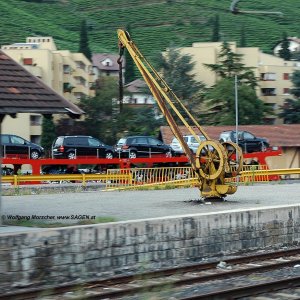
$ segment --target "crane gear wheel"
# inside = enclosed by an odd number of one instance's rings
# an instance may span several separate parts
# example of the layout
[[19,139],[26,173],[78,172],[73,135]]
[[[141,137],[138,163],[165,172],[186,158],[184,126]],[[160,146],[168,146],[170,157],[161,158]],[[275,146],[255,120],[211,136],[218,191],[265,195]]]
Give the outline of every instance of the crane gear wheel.
[[226,152],[223,146],[217,141],[209,140],[201,142],[201,143],[197,150],[196,155],[196,166],[199,171],[200,176],[205,179],[209,180],[213,180],[219,177],[223,171],[224,172],[225,165],[227,158]]
[[228,172],[226,169],[226,177],[234,177],[239,174],[242,170],[243,166],[243,154],[241,148],[235,143],[228,141],[226,142],[222,142],[222,145],[225,149],[227,156],[227,162],[230,170]]

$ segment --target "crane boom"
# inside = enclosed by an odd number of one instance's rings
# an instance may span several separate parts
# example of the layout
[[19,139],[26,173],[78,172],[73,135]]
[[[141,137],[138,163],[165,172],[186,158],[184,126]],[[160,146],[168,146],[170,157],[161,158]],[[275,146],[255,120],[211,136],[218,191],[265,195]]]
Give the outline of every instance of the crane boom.
[[[190,162],[199,182],[199,187],[201,194],[204,198],[222,198],[235,192],[238,187],[225,183],[225,178],[236,176],[241,171],[242,163],[242,153],[239,147],[235,143],[227,142],[222,144],[217,141],[211,140],[208,135],[160,75],[153,67],[147,59],[141,53],[131,38],[128,32],[118,29],[119,49],[121,58],[126,48],[128,51],[154,97],[162,113],[166,119],[173,133],[181,145]],[[193,135],[200,145],[195,156],[190,150],[175,120],[173,114],[175,114],[186,128]],[[199,136],[194,129],[197,129],[206,139],[206,141],[201,141]],[[234,164],[235,170],[231,169]],[[182,116],[181,110],[185,114]],[[239,160],[235,159],[237,156]]]

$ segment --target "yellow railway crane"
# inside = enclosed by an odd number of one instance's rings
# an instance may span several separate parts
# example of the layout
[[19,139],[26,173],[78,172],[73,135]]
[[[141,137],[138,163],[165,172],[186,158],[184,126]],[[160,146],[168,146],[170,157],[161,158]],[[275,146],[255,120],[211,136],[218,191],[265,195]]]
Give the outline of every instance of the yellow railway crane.
[[[119,61],[120,63],[125,49],[127,49],[153,95],[162,113],[166,119],[173,133],[181,145],[190,162],[199,182],[198,186],[201,194],[204,199],[223,198],[236,192],[237,188],[237,184],[227,184],[224,179],[235,177],[240,173],[243,163],[243,156],[241,150],[235,143],[229,142],[220,143],[219,141],[210,139],[208,135],[202,128],[176,95],[156,70],[152,66],[148,60],[143,56],[130,36],[128,32],[118,29],[118,35],[120,56]],[[175,114],[194,137],[198,141],[199,145],[195,156],[191,151],[186,143],[173,115]],[[201,141],[195,130],[197,128],[206,139],[205,141]]]

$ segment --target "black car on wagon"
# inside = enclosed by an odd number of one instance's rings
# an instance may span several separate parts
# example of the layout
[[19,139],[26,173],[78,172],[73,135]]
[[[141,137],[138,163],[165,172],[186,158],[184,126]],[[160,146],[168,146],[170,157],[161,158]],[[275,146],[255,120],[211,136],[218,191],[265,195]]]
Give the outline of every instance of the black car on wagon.
[[238,131],[238,136],[236,135],[236,131],[231,130],[233,131],[225,131],[221,133],[219,138],[220,142],[225,142],[230,141],[235,143],[236,142],[236,138],[238,137],[238,141],[237,139],[238,144],[244,153],[259,152],[263,152],[267,150],[270,146],[269,141],[265,138],[257,137],[251,133],[247,131]]
[[1,134],[1,141],[2,151],[3,157],[25,158],[36,159],[37,159],[44,155],[44,148],[41,146],[37,144],[31,142],[17,135],[9,134]]
[[79,135],[77,136],[60,136],[56,138],[53,142],[52,147],[52,154],[53,158],[64,158],[73,159],[83,157],[89,157],[113,159],[114,155],[114,150],[112,146],[107,145],[100,140],[95,138],[91,136],[83,136]]
[[124,137],[119,140],[115,146],[115,150],[118,156],[121,157],[131,158],[133,159],[139,157],[150,157],[160,155],[162,155],[166,157],[170,157],[174,156],[174,152],[170,146],[170,145],[165,144],[161,141],[151,136],[127,136],[129,137]]

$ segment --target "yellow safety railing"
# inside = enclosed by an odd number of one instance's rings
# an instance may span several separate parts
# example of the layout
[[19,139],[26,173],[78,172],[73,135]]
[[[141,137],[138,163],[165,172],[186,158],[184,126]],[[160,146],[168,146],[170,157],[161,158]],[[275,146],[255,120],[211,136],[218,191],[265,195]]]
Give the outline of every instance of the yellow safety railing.
[[[199,183],[191,167],[170,167],[168,168],[137,168],[121,170],[132,177],[132,181],[119,180],[115,180],[112,182],[106,180],[106,189],[110,190],[113,189],[137,189],[154,187],[159,186],[174,186],[172,187],[181,186],[195,186]],[[271,176],[277,175],[280,180],[280,175],[300,174],[300,169],[279,169],[269,170],[267,165],[244,165],[240,175],[236,177],[226,180],[227,184],[245,184],[260,182],[264,182],[269,183]],[[112,170],[107,170],[107,175],[109,176],[117,172],[121,171],[117,169]]]
[[241,184],[245,184],[257,182],[268,182],[270,181],[270,177],[268,173],[260,173],[258,172],[264,170],[262,171],[268,170],[268,166],[266,165],[243,165],[243,168],[240,175],[237,177],[233,177],[225,181],[228,183],[231,182],[238,182]]
[[[143,168],[121,169],[108,169],[106,174],[62,174],[40,175],[23,175],[1,176],[1,183],[9,183],[14,186],[26,183],[78,182],[85,186],[87,182],[99,182],[105,184],[106,189],[118,189],[137,188],[163,185],[174,186],[196,186],[198,181],[191,167],[166,167],[162,168]],[[300,174],[300,168],[288,169],[277,169],[269,170],[266,165],[254,165],[252,166],[244,165],[243,170],[239,176],[227,181],[228,184],[236,183],[243,184],[258,182],[269,182],[271,176],[278,175],[276,176],[285,175]]]
[[[183,185],[194,185],[198,183],[195,175],[191,167],[165,167],[161,168],[139,168],[125,169],[121,171],[126,173],[133,179],[130,181],[126,181],[122,180],[118,181],[114,180],[113,182],[106,181],[106,189],[132,188],[139,188],[148,186],[162,185],[167,184],[168,186],[172,185],[176,186]],[[112,175],[116,172],[119,173],[120,171],[119,169],[108,169],[107,172],[108,177]]]
[[130,174],[122,173],[115,172],[114,174],[82,174],[62,174],[40,175],[22,175],[2,176],[1,180],[3,184],[4,183],[9,183],[15,186],[26,183],[45,183],[60,182],[58,183],[67,182],[81,182],[84,187],[87,182],[102,182],[104,183],[108,181],[111,182],[116,181],[118,182],[123,181],[130,182],[132,179]]

